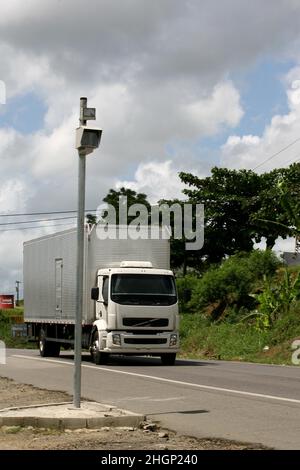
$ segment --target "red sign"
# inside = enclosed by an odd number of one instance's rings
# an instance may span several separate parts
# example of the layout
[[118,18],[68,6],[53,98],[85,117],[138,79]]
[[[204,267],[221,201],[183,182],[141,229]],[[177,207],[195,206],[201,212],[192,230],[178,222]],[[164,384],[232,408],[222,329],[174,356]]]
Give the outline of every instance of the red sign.
[[10,309],[14,308],[14,295],[0,295],[0,309]]

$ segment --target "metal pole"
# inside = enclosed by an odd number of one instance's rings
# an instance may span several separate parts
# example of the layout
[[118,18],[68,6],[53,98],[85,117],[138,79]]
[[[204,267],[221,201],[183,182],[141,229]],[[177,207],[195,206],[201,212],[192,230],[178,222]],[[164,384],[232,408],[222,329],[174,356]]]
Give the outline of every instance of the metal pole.
[[16,306],[19,306],[19,286],[21,282],[22,281],[16,281]]
[[[79,152],[78,181],[78,206],[77,229],[77,261],[76,284],[76,309],[75,332],[74,363],[74,398],[73,403],[75,408],[80,408],[81,390],[81,370],[82,336],[82,318],[83,296],[84,255],[84,232],[85,210],[85,182],[86,160],[85,155]],[[87,103],[87,98],[80,98],[80,108],[86,107]],[[86,121],[80,119],[80,125],[85,125]]]

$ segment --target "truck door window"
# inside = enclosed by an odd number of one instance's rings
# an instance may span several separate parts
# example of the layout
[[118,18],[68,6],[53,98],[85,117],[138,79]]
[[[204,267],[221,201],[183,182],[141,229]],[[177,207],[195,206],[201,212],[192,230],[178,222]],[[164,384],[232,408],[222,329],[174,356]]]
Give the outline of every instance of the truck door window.
[[103,280],[102,296],[103,296],[104,303],[108,303],[108,292],[109,282],[109,278],[108,276],[104,276],[103,279]]

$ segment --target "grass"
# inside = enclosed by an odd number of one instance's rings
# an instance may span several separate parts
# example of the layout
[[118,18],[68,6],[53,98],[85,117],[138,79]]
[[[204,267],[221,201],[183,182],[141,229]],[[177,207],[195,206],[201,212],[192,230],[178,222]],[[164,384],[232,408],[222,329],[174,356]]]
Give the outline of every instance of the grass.
[[217,323],[210,323],[202,314],[181,314],[181,320],[180,332],[181,338],[181,357],[247,361],[254,362],[292,365],[291,359],[292,353],[291,344],[296,339],[300,339],[300,305],[298,304],[286,315],[276,321],[272,328],[262,331],[257,331],[254,324],[240,323],[229,323],[225,322]]

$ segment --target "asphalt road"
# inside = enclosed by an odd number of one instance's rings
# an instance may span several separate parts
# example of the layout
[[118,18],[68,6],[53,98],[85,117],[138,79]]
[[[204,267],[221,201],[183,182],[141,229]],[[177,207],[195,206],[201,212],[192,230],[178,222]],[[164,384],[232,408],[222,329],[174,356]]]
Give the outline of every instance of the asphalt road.
[[[278,449],[300,449],[300,366],[278,366],[220,361],[193,361],[179,360],[175,366],[162,366],[157,358],[113,358],[109,364],[104,366],[96,366],[92,364],[88,355],[83,355],[82,380],[82,396],[94,400],[145,414],[151,419],[160,421],[163,426],[183,434],[201,437],[210,437],[232,439],[247,442],[258,443]],[[73,353],[63,352],[58,359],[41,359],[37,350],[7,350],[7,365],[0,365],[0,375],[43,388],[66,391],[72,394],[73,386]]]

